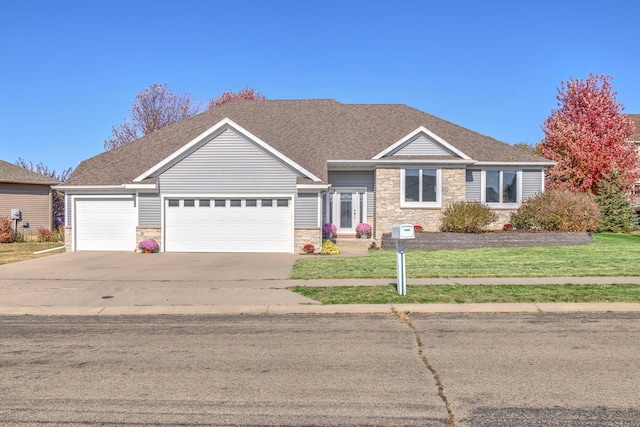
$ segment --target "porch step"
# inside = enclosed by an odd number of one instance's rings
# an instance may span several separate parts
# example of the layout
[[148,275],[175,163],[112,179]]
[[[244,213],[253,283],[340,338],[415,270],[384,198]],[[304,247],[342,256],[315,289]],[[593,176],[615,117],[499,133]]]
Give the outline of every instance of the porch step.
[[372,242],[375,242],[375,239],[343,238],[336,238],[336,244],[343,254],[352,256],[357,255],[368,255],[368,250]]

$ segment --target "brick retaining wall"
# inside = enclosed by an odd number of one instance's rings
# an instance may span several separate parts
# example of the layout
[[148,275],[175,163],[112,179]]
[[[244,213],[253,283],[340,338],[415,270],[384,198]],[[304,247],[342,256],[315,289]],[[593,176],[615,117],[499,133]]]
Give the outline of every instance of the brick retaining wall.
[[[508,231],[510,232],[490,232],[477,234],[465,233],[416,233],[416,239],[406,241],[405,247],[409,250],[454,250],[493,247],[518,247],[541,246],[563,246],[588,244],[594,241],[593,236],[589,233],[531,232]],[[384,233],[382,239],[381,249],[395,250],[395,240],[391,239],[390,233]]]

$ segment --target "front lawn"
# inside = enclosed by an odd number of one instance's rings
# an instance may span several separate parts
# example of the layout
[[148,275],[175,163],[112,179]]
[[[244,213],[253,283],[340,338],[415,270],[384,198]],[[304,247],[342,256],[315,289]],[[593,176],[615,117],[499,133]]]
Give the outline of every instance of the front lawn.
[[[406,256],[407,278],[461,277],[521,277],[640,276],[640,236],[604,233],[594,235],[596,241],[589,245],[517,248],[492,248],[452,251],[407,251]],[[370,257],[338,257],[326,256],[306,257],[295,261],[291,275],[291,279],[339,279],[362,278],[396,278],[396,251],[371,251]]]
[[410,304],[439,303],[443,304],[468,303],[534,303],[557,302],[579,303],[602,302],[640,302],[640,285],[614,284],[612,285],[408,285],[406,296],[399,296],[394,286],[375,286],[305,287],[295,286],[293,291],[325,304]]
[[36,258],[53,254],[64,252],[64,249],[48,252],[42,254],[35,255],[32,253],[44,250],[64,246],[64,243],[58,242],[15,242],[13,243],[0,243],[0,265],[10,263]]

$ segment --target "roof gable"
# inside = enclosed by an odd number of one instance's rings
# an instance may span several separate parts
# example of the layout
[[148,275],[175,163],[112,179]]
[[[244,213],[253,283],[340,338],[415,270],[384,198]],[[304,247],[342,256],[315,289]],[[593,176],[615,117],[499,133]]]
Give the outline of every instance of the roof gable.
[[448,156],[460,158],[466,160],[471,160],[471,158],[423,126],[421,126],[383,151],[374,156],[373,159],[379,159],[391,156],[416,156],[437,157]]
[[291,168],[299,174],[314,181],[321,181],[319,178],[277,150],[234,122],[230,119],[226,117],[193,139],[137,177],[133,179],[133,182],[140,182],[148,178],[156,176],[160,173],[183,159],[227,129],[232,129],[236,132]]

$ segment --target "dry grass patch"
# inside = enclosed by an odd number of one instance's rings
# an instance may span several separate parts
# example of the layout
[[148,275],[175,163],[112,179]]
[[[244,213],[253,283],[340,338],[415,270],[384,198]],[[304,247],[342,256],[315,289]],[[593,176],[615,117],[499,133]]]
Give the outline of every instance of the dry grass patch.
[[34,255],[35,252],[59,247],[65,245],[60,242],[15,242],[13,243],[0,243],[0,265],[46,256],[62,252],[64,252],[64,249],[57,251],[46,252],[46,253]]

